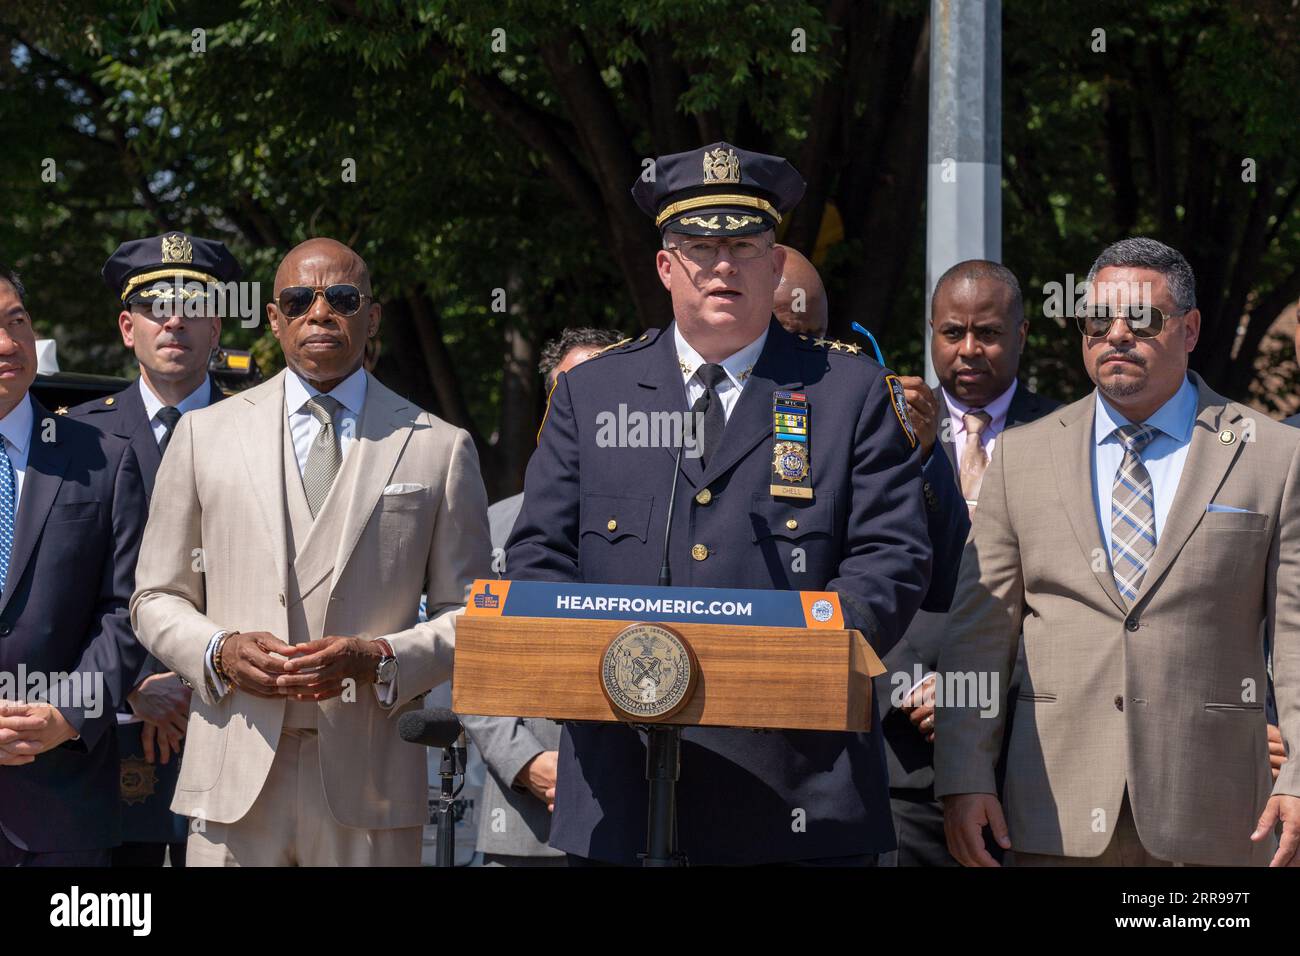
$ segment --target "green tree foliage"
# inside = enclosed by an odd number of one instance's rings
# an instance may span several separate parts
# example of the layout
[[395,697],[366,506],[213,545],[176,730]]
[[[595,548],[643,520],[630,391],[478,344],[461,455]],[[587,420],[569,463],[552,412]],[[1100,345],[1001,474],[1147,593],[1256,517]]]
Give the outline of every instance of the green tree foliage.
[[[379,374],[398,389],[474,434],[494,498],[518,488],[544,402],[535,368],[540,345],[568,324],[603,325],[631,332],[669,320],[668,301],[651,267],[658,236],[630,200],[629,188],[646,158],[722,139],[791,157],[810,184],[806,199],[786,223],[783,240],[815,256],[830,289],[833,334],[848,339],[853,319],[873,328],[895,367],[920,369],[929,26],[924,2],[511,1],[489,4],[464,0],[15,0],[0,10],[0,172],[5,186],[0,255],[28,277],[34,316],[58,339],[65,367],[110,372],[129,368],[113,323],[117,303],[97,273],[119,240],[176,228],[225,239],[269,298],[276,262],[298,240],[327,234],[354,245],[369,262],[386,317]],[[1045,284],[1081,275],[1104,244],[1130,233],[1151,233],[1185,250],[1197,269],[1207,331],[1193,364],[1230,395],[1248,394],[1269,323],[1300,291],[1300,131],[1297,127],[1297,10],[1284,0],[1121,2],[1082,0],[1006,0],[1004,14],[1004,259],[1021,277],[1033,326],[1026,375],[1063,399],[1086,390],[1074,331],[1040,315]],[[264,326],[225,333],[274,369],[278,353]],[[1106,52],[1095,51],[1094,30],[1105,29]],[[1254,160],[1254,182],[1242,181],[1244,160]],[[52,183],[41,176],[47,159],[58,171]]]

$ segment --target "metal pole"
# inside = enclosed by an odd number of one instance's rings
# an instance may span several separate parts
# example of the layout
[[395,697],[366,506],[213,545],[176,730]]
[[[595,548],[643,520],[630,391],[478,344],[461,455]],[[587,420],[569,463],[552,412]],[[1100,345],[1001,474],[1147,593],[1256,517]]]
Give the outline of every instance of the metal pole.
[[666,867],[682,865],[683,861],[678,853],[676,843],[676,785],[680,770],[680,726],[649,725],[647,729],[647,764],[646,773],[649,789],[647,832],[647,850],[642,860],[644,867]]
[[950,266],[967,259],[1001,260],[1001,0],[931,0],[931,44],[929,110],[925,323],[925,355],[926,381],[937,385],[930,354],[930,301],[935,282]]

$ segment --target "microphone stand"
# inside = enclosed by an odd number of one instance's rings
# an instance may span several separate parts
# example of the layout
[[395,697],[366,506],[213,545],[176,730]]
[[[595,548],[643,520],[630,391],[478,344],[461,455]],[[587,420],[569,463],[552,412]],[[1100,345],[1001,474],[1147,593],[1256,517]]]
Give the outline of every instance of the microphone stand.
[[[680,751],[681,727],[677,725],[639,725],[647,734],[646,775],[648,790],[647,847],[645,854],[640,854],[643,867],[664,867],[685,866],[687,861],[677,848],[676,817],[676,785],[680,772]],[[669,546],[673,509],[685,443],[684,440],[677,453],[672,486],[668,503],[663,555],[658,581],[659,587],[670,587],[672,579],[669,556]]]
[[454,867],[454,803],[462,787],[454,787],[454,781],[457,776],[463,777],[466,770],[466,740],[463,729],[453,746],[442,748],[442,753],[439,772],[441,786],[437,809],[436,852],[436,867]]

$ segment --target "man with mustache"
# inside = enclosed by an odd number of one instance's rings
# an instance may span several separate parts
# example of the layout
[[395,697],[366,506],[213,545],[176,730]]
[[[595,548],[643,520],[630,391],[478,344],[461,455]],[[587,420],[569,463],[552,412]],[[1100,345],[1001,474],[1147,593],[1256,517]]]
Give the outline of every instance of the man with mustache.
[[[940,491],[950,489],[957,474],[967,509],[973,513],[984,471],[998,438],[1005,429],[1041,418],[1060,404],[1030,390],[1017,376],[1029,328],[1020,285],[1014,273],[1002,264],[984,260],[966,260],[951,267],[936,282],[931,301],[931,358],[940,385],[933,390],[919,377],[901,378],[924,455],[927,482]],[[924,606],[900,641],[883,660],[890,671],[875,680],[878,697],[887,708],[883,721],[891,778],[891,804],[899,836],[898,865],[956,865],[945,845],[942,810],[933,794],[934,676],[947,618],[942,612],[955,587],[965,533],[952,550],[945,550],[942,565],[937,533],[933,590],[938,582],[948,581],[944,607]],[[900,700],[897,690],[912,690]],[[918,673],[924,678],[914,689]]]
[[[662,235],[654,267],[672,302],[674,322],[595,356],[558,379],[526,476],[524,504],[507,548],[509,576],[518,579],[653,586],[659,580],[665,524],[672,520],[670,571],[677,586],[836,591],[846,620],[881,654],[901,635],[927,590],[930,560],[918,450],[896,379],[855,346],[787,332],[772,314],[785,254],[774,242],[774,231],[802,195],[805,184],[787,160],[719,143],[657,159],[652,176],[637,178],[632,195]],[[894,846],[879,733],[771,732],[700,726],[682,731],[676,822],[680,850],[692,864],[807,862],[868,865]],[[551,843],[574,861],[633,865],[646,846],[645,736],[632,725],[566,725],[561,739]],[[694,416],[703,422],[696,457],[666,447],[610,446],[601,440],[600,417],[623,404],[646,415]],[[667,499],[677,486],[671,517]]]
[[[216,284],[236,281],[243,270],[222,242],[176,232],[123,242],[103,266],[103,278],[119,299],[118,328],[125,346],[133,351],[141,371],[136,383],[115,394],[74,407],[68,415],[130,442],[139,464],[146,495],[151,496],[159,464],[181,415],[217,402],[224,396],[208,374],[209,358],[219,343],[222,317],[218,314]],[[184,866],[186,820],[170,810],[179,768],[190,703],[190,689],[150,655],[128,697],[116,732],[122,761],[123,843],[112,852],[114,866],[162,866],[168,856],[173,866]]]
[[[428,811],[425,753],[397,736],[395,719],[450,675],[455,626],[473,578],[487,576],[490,552],[486,497],[469,434],[421,410],[387,389],[362,367],[367,341],[378,333],[381,314],[362,258],[342,243],[319,237],[296,246],[280,263],[267,315],[288,367],[265,383],[181,420],[158,475],[130,612],[141,643],[195,687],[187,748],[173,809],[196,819],[187,848],[188,865],[417,865]],[[427,595],[428,621],[418,622],[421,595]]]
[[[1021,644],[1023,675],[1008,747],[1004,801],[996,796],[994,769],[1005,729],[1006,697],[993,708],[946,706],[936,710],[935,793],[943,798],[949,848],[964,865],[994,865],[981,832],[987,827],[1013,865],[1291,865],[1300,845],[1300,769],[1290,760],[1271,776],[1264,711],[1270,645],[1283,744],[1300,740],[1300,433],[1215,394],[1187,365],[1201,329],[1192,270],[1180,252],[1150,238],[1130,238],[1104,249],[1089,272],[1087,301],[1077,318],[1085,367],[1097,390],[1080,401],[1002,435],[986,472],[938,666],[942,676],[991,674],[1005,688]],[[1271,833],[1279,822],[1283,832],[1276,847]]]
[[119,780],[115,716],[144,661],[145,652],[131,632],[127,610],[146,509],[139,468],[127,441],[47,411],[29,392],[37,373],[36,340],[19,276],[0,265],[0,866],[108,866],[111,848],[120,841]]

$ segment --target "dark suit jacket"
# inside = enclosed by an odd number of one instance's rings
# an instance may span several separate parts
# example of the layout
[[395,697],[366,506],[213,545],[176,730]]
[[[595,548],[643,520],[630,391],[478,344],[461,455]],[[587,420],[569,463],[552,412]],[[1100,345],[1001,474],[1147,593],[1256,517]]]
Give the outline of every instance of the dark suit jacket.
[[94,850],[111,847],[119,841],[118,774],[115,715],[146,655],[132,634],[127,611],[146,512],[140,469],[128,443],[81,422],[54,415],[34,400],[34,431],[19,505],[7,582],[0,598],[0,670],[14,675],[21,664],[28,674],[76,673],[90,693],[76,706],[56,706],[81,736],[20,767],[0,767],[0,828],[14,845],[33,852]]
[[[945,632],[946,613],[932,613],[932,603],[928,601],[904,636],[883,659],[889,670],[874,681],[875,691],[882,716],[892,788],[927,791],[933,785],[933,746],[921,736],[902,712],[893,708],[889,700],[900,679],[893,676],[904,672],[909,678],[903,688],[910,686],[919,666],[922,674],[935,668]],[[1006,428],[1034,421],[1059,407],[1060,403],[1031,391],[1020,382],[1008,409]],[[939,439],[932,452],[927,471],[941,458],[948,463],[950,480],[967,514],[956,477],[958,471],[957,451],[951,439],[953,431],[948,425],[945,399],[937,388],[934,395],[940,408]],[[952,562],[946,567],[939,567],[940,538],[936,536],[934,581],[954,579],[946,594],[950,602],[969,526],[967,518],[961,544],[953,551],[945,547],[943,559]],[[937,476],[931,483],[939,484]],[[1014,701],[1014,693],[1007,699]]]
[[[186,826],[185,819],[171,812],[170,807],[179,773],[180,759],[174,756],[166,765],[157,762],[145,769],[140,723],[119,725],[118,742],[129,783],[124,785],[123,840],[130,842],[184,842]],[[114,395],[86,402],[71,409],[67,416],[92,425],[104,432],[129,442],[140,467],[146,500],[151,498],[161,455],[140,391],[144,384],[138,380]],[[141,669],[132,682],[131,690],[149,676],[168,669],[152,655],[146,655]],[[219,401],[225,396],[209,377],[209,405]],[[120,709],[130,713],[129,704]]]
[[[881,367],[866,356],[831,350],[785,331],[772,319],[767,339],[707,468],[687,457],[675,474],[675,450],[664,447],[601,447],[599,417],[619,410],[685,413],[689,407],[670,327],[599,355],[559,377],[527,474],[523,507],[508,544],[507,571],[509,578],[647,585],[657,583],[669,493],[676,482],[671,558],[675,586],[838,591],[846,619],[882,654],[901,636],[928,587],[930,558],[919,455],[908,440]],[[683,734],[678,804],[679,845],[693,863],[753,863],[883,852],[894,847],[883,752],[878,733],[757,732],[745,729],[687,728]],[[629,725],[567,725],[562,737],[551,845],[582,856],[631,865],[645,848],[647,809],[644,743]],[[809,502],[770,494],[773,452],[773,391],[803,390],[810,404],[812,498]],[[796,826],[798,810],[806,816],[806,830]]]
[[[161,461],[161,455],[139,390],[144,385],[138,381],[114,395],[90,401],[74,407],[68,413],[68,417],[88,422],[104,432],[121,437],[130,442],[139,464],[147,498],[152,496],[155,478]],[[210,392],[208,404],[214,404],[225,396],[209,377]]]

